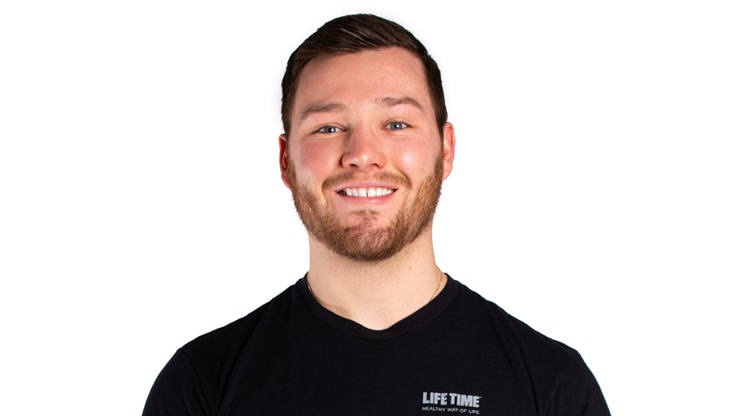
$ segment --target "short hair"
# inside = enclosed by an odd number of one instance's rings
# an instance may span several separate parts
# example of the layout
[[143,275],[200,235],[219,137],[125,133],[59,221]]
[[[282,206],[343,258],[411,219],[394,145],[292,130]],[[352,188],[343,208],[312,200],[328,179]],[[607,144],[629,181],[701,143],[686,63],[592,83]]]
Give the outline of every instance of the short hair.
[[290,56],[282,82],[282,102],[281,113],[285,135],[289,136],[292,111],[299,79],[301,73],[310,60],[323,56],[347,54],[393,47],[403,48],[419,58],[423,66],[427,84],[435,114],[437,125],[441,135],[447,119],[447,115],[440,71],[437,64],[420,41],[415,38],[413,34],[398,24],[371,14],[358,14],[339,17],[326,23],[304,41]]

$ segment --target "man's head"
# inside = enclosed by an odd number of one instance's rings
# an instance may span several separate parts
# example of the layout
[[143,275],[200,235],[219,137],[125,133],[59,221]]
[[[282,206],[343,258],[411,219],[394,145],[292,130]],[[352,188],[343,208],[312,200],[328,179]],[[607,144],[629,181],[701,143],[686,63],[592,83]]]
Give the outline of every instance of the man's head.
[[285,135],[290,138],[292,112],[297,88],[301,73],[309,61],[323,56],[338,55],[392,47],[402,48],[410,52],[421,61],[428,89],[433,104],[436,121],[440,134],[448,119],[440,71],[436,63],[428,53],[424,45],[415,38],[413,34],[394,22],[370,14],[359,14],[340,17],[327,22],[301,44],[290,56],[282,82],[282,119]]
[[[316,56],[303,62],[301,71],[293,77],[288,108],[284,103],[284,120],[290,124],[280,141],[280,158],[282,179],[292,192],[296,208],[312,240],[345,257],[359,261],[376,261],[390,258],[413,242],[429,228],[439,198],[441,185],[452,169],[455,140],[452,125],[445,122],[439,125],[438,102],[430,91],[427,66],[417,54],[399,46],[381,46],[339,53],[340,45],[357,42],[358,33],[337,31],[334,44],[319,36],[323,46],[336,52]],[[358,20],[367,38],[385,38],[384,32],[376,32],[389,24],[418,43],[411,35],[399,26],[376,17],[363,15],[337,19],[324,26],[317,33],[343,19]]]

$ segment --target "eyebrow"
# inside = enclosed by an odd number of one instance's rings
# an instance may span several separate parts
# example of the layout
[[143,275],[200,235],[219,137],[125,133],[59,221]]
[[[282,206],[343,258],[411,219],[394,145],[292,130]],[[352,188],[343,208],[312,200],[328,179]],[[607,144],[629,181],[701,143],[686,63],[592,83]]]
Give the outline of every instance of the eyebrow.
[[407,104],[416,107],[421,110],[423,110],[422,105],[416,100],[407,96],[402,97],[386,97],[377,99],[376,102],[380,106],[389,108],[394,106]]
[[[349,108],[345,105],[340,103],[327,103],[325,104],[318,104],[310,106],[301,113],[300,120],[302,121],[314,114],[321,113],[335,113],[347,110]],[[402,97],[385,97],[376,99],[376,104],[382,107],[390,108],[399,105],[411,105],[423,111],[422,105],[416,100],[407,96]]]
[[301,115],[300,120],[302,121],[314,114],[319,113],[324,113],[331,112],[335,113],[347,110],[347,106],[343,104],[337,103],[329,103],[323,104],[313,105],[304,110]]

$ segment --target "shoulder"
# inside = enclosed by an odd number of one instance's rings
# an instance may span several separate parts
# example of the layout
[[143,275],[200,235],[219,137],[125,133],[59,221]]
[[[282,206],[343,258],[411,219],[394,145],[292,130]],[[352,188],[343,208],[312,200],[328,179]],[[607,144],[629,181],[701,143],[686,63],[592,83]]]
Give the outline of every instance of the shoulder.
[[200,336],[185,345],[177,351],[157,377],[145,405],[144,415],[151,416],[178,415],[182,414],[201,415],[210,414],[224,393],[229,375],[240,359],[244,356],[244,352],[255,337],[265,340],[275,333],[275,323],[280,321],[280,315],[290,308],[294,293],[292,285],[282,293],[244,317],[225,326]]
[[466,318],[478,322],[477,327],[488,334],[487,342],[505,354],[510,365],[515,368],[517,373],[525,376],[534,393],[543,414],[594,415],[608,415],[609,412],[597,381],[577,350],[570,347],[541,333],[508,313],[499,306],[461,284],[458,303],[459,313],[464,313]]
[[224,326],[196,338],[182,347],[181,351],[190,357],[194,362],[199,363],[213,359],[224,360],[239,353],[259,330],[263,326],[271,324],[288,310],[294,294],[294,286],[290,286],[282,293],[245,316]]
[[464,313],[468,319],[479,321],[479,325],[484,326],[489,330],[494,332],[498,339],[506,342],[512,348],[521,349],[534,358],[543,358],[548,361],[554,359],[565,360],[576,359],[580,357],[577,351],[563,343],[553,339],[541,333],[522,321],[511,315],[495,303],[486,299],[461,283],[459,294],[460,299],[457,303],[460,309],[458,313]]

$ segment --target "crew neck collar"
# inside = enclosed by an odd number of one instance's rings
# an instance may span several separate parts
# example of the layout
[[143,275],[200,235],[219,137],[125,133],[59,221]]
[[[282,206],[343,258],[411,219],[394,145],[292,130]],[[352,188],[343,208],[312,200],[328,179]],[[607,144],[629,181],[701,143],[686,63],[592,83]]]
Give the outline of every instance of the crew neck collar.
[[415,312],[386,329],[380,330],[374,330],[366,327],[356,322],[338,315],[322,306],[315,298],[308,288],[306,275],[296,283],[295,288],[309,309],[318,319],[339,330],[361,338],[376,340],[388,339],[407,333],[439,315],[449,306],[458,292],[460,284],[447,275],[447,282],[440,293],[429,302]]

